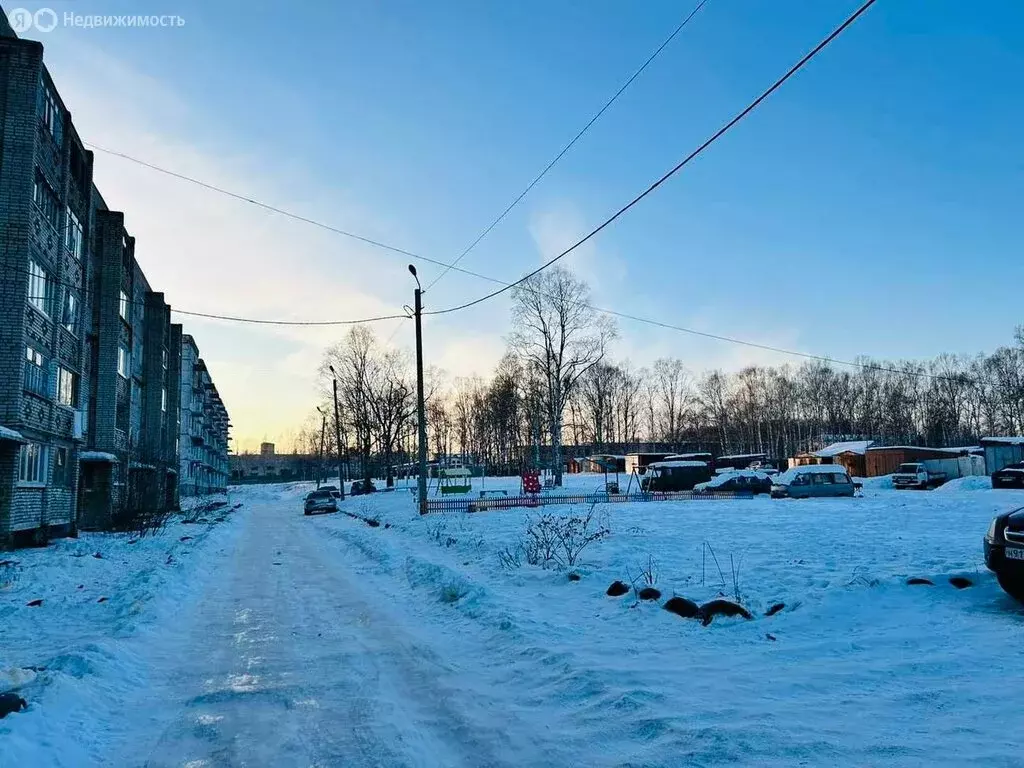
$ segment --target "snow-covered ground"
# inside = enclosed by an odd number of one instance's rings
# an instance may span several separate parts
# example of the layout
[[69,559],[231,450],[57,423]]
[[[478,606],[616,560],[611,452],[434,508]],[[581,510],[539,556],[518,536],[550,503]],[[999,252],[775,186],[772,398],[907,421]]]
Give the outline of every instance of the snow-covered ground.
[[[240,488],[231,497],[245,505],[226,522],[188,542],[178,542],[181,526],[158,540],[108,546],[103,560],[92,559],[93,538],[5,556],[21,560],[18,580],[0,591],[0,664],[48,666],[27,689],[30,710],[0,721],[0,765],[517,765],[909,765],[1021,765],[1024,700],[1016,692],[1024,611],[1001,592],[982,562],[981,539],[995,512],[1024,505],[1024,491],[994,491],[969,478],[932,492],[892,491],[882,478],[865,483],[864,496],[852,499],[694,501],[597,506],[612,534],[584,551],[573,583],[562,570],[501,565],[498,552],[516,547],[531,511],[511,510],[420,518],[406,490],[347,499],[345,508],[382,523],[377,528],[343,515],[302,517],[303,485]],[[675,593],[699,602],[736,592],[755,619],[717,619],[708,627],[661,610],[660,604],[604,595],[612,580],[635,578],[653,561],[663,602]],[[596,491],[604,478],[572,475],[569,486]],[[517,479],[487,479],[486,488],[518,489]],[[975,586],[959,591],[947,582],[954,575],[968,576]],[[930,578],[936,586],[907,586],[907,577]],[[787,607],[769,618],[763,612],[778,601]],[[586,510],[546,507],[559,515]],[[36,595],[44,606],[24,607]]]

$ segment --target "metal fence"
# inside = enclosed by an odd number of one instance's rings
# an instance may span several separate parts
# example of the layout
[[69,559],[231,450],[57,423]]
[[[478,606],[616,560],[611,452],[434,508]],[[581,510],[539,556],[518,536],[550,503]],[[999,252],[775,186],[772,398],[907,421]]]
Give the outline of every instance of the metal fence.
[[534,508],[553,505],[566,505],[604,503],[639,503],[673,501],[700,501],[734,499],[752,499],[754,495],[749,491],[714,491],[702,492],[685,491],[681,492],[661,492],[622,494],[602,493],[580,494],[548,494],[508,496],[490,496],[483,498],[474,498],[470,497],[427,499],[427,513],[442,512],[477,512],[518,508]]

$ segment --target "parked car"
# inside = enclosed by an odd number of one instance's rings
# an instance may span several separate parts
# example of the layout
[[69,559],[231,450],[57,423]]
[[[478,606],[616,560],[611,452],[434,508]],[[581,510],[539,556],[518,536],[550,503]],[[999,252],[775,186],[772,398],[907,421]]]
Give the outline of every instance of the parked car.
[[772,479],[771,494],[772,498],[845,497],[855,496],[856,487],[845,468],[839,465],[806,465],[792,468]]
[[337,501],[330,491],[325,489],[321,489],[312,492],[306,496],[304,507],[304,515],[310,515],[320,513],[330,513],[338,511]]
[[1024,461],[1019,463],[1011,464],[998,471],[993,473],[991,479],[993,488],[1024,488]]
[[329,491],[334,498],[341,498],[341,494],[339,490],[336,486],[330,485],[321,486],[319,490]]
[[749,470],[729,470],[719,474],[710,481],[699,483],[692,489],[697,492],[732,491],[747,491],[756,494],[762,493],[767,494],[771,492],[772,484],[772,479],[764,472]]
[[[943,469],[948,460],[935,460],[931,461],[902,463],[892,477],[893,487],[898,490],[913,488],[924,490],[943,484],[949,477],[948,473]],[[956,466],[956,460],[952,460],[953,465]]]
[[377,489],[372,481],[353,481],[351,488],[351,495],[356,496],[368,494],[375,492]]
[[1024,507],[998,516],[993,520],[984,539],[984,554],[986,566],[994,572],[1000,585],[1006,592],[1019,601],[1024,602]]

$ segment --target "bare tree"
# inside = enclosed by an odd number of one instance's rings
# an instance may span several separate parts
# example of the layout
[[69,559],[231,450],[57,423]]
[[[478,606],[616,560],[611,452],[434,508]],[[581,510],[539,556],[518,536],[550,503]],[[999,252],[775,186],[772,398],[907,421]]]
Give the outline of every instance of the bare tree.
[[513,289],[513,329],[509,342],[527,367],[534,371],[544,385],[541,393],[552,449],[552,462],[556,485],[562,485],[562,432],[564,411],[581,377],[605,356],[609,342],[616,336],[616,327],[611,319],[594,311],[589,305],[589,288],[564,268],[556,267],[535,275]]

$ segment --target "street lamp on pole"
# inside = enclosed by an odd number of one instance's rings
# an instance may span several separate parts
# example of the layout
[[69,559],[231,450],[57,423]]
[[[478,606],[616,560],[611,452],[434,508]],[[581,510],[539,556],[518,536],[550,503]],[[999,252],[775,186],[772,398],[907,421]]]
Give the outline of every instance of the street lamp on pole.
[[332,366],[328,366],[333,378],[334,421],[336,437],[337,459],[339,482],[340,499],[344,501],[345,495],[345,490],[342,463],[341,431],[340,426],[338,398],[338,389],[337,374]]
[[319,489],[321,482],[321,478],[323,474],[323,464],[324,446],[326,423],[327,417],[325,412],[317,405],[317,411],[322,415],[322,424],[320,446],[317,476],[317,488]]
[[407,268],[416,281],[414,300],[415,335],[416,343],[418,439],[418,507],[420,515],[427,514],[427,435],[425,411],[422,336],[421,326],[422,306],[421,299],[423,291],[414,265],[410,264]]

